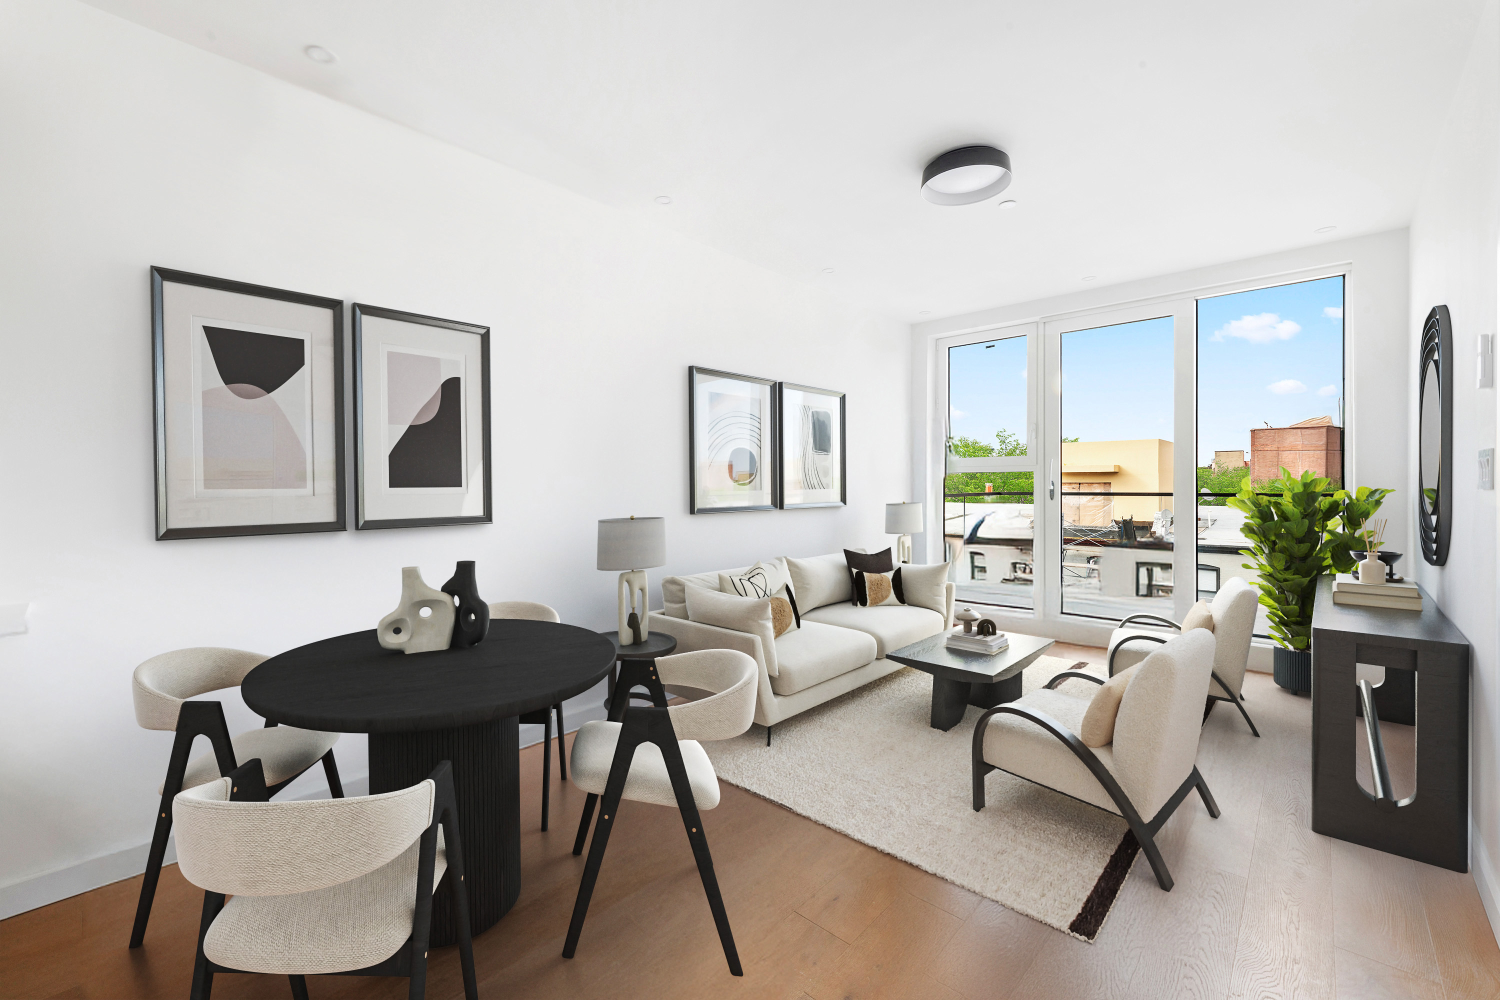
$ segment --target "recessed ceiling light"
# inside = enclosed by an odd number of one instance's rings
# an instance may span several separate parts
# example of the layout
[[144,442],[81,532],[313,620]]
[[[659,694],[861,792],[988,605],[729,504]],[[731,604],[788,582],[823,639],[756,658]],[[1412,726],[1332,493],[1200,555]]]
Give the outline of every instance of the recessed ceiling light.
[[944,153],[932,160],[924,170],[922,180],[922,196],[931,203],[948,206],[972,204],[1000,194],[1010,184],[1012,177],[1010,159],[1005,152],[994,147],[980,145],[957,148]]
[[1017,201],[1013,199],[999,201],[997,207],[1003,210],[1007,210],[1014,209],[1017,205]]
[[826,267],[821,270],[821,274],[833,274],[835,269],[832,267]]
[[1096,280],[1097,275],[1086,275],[1082,276],[1081,280],[1085,282]]
[[654,199],[657,204],[662,205],[667,205],[671,204],[673,200],[670,196],[664,195],[659,195]]
[[1315,234],[1325,234],[1333,231],[1338,227],[1330,225],[1318,228],[1319,229],[1314,230]]
[[304,54],[313,61],[325,65],[334,63],[337,57],[332,52],[321,46],[317,45],[309,45],[304,48]]

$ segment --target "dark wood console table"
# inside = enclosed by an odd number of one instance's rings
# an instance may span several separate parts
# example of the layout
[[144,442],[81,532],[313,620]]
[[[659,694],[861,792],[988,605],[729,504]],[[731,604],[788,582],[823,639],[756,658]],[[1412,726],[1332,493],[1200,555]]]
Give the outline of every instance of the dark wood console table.
[[[1330,576],[1319,582],[1312,625],[1312,828],[1315,832],[1460,872],[1468,872],[1470,646],[1467,641],[1424,591],[1424,611],[1419,612],[1334,605]],[[1355,773],[1360,692],[1356,685],[1356,663],[1386,667],[1386,680],[1371,691],[1375,715],[1383,721],[1415,724],[1417,781],[1414,795],[1399,801],[1370,794],[1357,783]],[[1370,752],[1385,766],[1378,738],[1373,738]]]

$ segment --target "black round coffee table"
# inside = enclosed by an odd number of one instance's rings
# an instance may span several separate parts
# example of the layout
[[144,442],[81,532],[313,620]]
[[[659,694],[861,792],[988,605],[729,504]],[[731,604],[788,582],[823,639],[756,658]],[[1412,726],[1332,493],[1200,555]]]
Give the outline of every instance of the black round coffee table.
[[[495,924],[515,902],[520,892],[518,715],[552,706],[592,687],[611,673],[616,646],[600,634],[574,626],[528,620],[495,619],[482,643],[468,649],[409,654],[380,648],[373,629],[314,642],[266,660],[245,677],[241,689],[246,704],[268,720],[308,729],[369,734],[370,793],[393,791],[424,781],[441,760],[452,761],[469,897],[472,933],[477,934]],[[430,940],[434,946],[456,941],[445,885],[434,902]]]

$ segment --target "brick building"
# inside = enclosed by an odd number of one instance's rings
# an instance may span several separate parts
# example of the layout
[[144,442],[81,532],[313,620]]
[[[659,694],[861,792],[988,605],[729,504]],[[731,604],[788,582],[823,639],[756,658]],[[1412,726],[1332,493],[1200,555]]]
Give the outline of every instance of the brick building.
[[1342,483],[1342,428],[1333,424],[1332,416],[1320,416],[1281,428],[1251,429],[1251,478],[1257,482],[1277,478],[1283,466],[1295,475],[1308,470]]

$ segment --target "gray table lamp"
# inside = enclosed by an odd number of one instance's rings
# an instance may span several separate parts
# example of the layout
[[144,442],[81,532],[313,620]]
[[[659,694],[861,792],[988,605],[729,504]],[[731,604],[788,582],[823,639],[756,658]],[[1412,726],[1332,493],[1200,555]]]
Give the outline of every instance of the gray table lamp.
[[923,504],[919,502],[913,503],[895,503],[886,505],[885,533],[899,535],[895,554],[897,563],[910,563],[912,558],[911,534],[923,532]]
[[[602,571],[621,571],[618,586],[619,614],[619,641],[621,645],[631,645],[644,641],[649,635],[647,624],[649,592],[645,569],[665,564],[665,529],[663,517],[632,517],[626,518],[602,519],[598,522],[597,568]],[[636,610],[637,595],[641,604]]]

